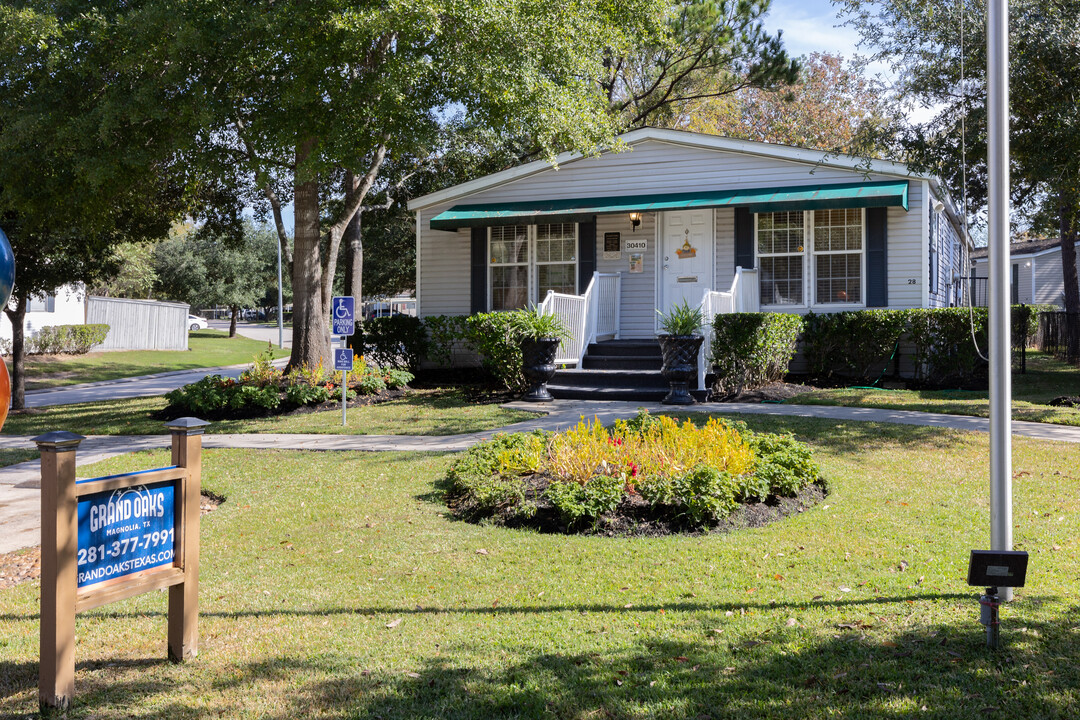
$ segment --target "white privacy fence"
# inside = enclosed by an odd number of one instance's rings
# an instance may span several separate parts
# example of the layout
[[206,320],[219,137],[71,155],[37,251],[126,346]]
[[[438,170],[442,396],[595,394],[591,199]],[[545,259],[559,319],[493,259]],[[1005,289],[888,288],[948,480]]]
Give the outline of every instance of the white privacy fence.
[[551,314],[557,316],[570,333],[571,337],[561,343],[557,352],[555,362],[580,364],[590,343],[597,340],[617,338],[620,319],[621,274],[596,272],[583,295],[571,295],[550,291],[540,306],[540,313],[544,315]]
[[186,304],[91,296],[87,298],[86,324],[106,324],[110,328],[104,343],[96,348],[102,350],[188,350],[188,315],[190,307]]

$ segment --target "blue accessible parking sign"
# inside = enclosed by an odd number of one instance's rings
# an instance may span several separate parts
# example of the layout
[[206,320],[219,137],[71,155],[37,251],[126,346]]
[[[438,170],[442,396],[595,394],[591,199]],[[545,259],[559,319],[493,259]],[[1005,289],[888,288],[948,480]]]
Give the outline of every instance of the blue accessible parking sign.
[[334,369],[337,371],[351,371],[353,368],[353,352],[351,348],[334,348]]
[[332,298],[331,308],[332,326],[332,335],[343,336],[350,336],[354,334],[355,328],[355,304],[354,297],[350,296],[336,296]]

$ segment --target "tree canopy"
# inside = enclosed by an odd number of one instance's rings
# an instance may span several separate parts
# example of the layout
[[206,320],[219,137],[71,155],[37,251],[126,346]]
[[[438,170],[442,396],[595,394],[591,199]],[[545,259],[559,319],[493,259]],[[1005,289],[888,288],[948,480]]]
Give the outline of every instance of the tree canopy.
[[864,74],[864,63],[828,53],[814,53],[802,62],[797,81],[772,89],[746,87],[726,96],[707,98],[689,107],[676,121],[677,126],[691,130],[745,139],[859,155],[883,156],[888,149],[882,141],[882,129],[895,121],[895,107],[887,102],[879,84]]
[[[908,133],[904,140],[914,164],[942,176],[958,196],[964,190],[974,209],[985,203],[987,185],[985,0],[962,0],[944,5],[926,0],[841,0],[841,12],[877,52],[877,58],[891,62],[899,77],[897,90],[902,99],[938,109],[932,120]],[[1069,0],[1010,0],[1010,29],[1011,188],[1019,219],[1056,217],[1062,244],[1066,310],[1080,313],[1074,245],[1080,220],[1080,72],[1080,4]]]

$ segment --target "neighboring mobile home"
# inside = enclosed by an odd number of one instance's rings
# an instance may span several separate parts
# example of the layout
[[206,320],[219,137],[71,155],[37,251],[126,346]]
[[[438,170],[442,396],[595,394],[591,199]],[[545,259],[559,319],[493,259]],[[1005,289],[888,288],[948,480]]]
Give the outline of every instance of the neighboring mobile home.
[[[1064,307],[1064,284],[1061,257],[1060,239],[1038,239],[1029,241],[1015,242],[1010,245],[1012,289],[1011,300],[1012,304],[1051,304]],[[976,248],[971,254],[971,295],[973,304],[983,306],[987,304],[986,280],[988,273],[987,248]]]
[[565,318],[576,338],[561,349],[559,361],[580,364],[591,341],[611,339],[650,339],[657,333],[657,311],[685,301],[703,307],[708,315],[733,311],[824,312],[868,308],[946,307],[960,302],[968,284],[963,282],[971,247],[957,213],[937,179],[910,172],[903,164],[827,154],[823,152],[672,130],[647,128],[623,134],[619,151],[605,151],[593,157],[564,153],[553,165],[539,160],[415,199],[408,205],[416,214],[418,317],[506,310],[540,304]]

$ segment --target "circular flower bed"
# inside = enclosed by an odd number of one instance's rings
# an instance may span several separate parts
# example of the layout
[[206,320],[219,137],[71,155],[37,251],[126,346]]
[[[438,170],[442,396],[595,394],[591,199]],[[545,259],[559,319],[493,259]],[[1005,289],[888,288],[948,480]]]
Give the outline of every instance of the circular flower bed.
[[666,416],[654,417],[643,410],[636,418],[605,428],[597,420],[558,434],[540,432],[499,435],[466,451],[448,470],[448,505],[463,519],[560,532],[595,532],[619,534],[657,534],[716,528],[748,506],[786,507],[793,511],[825,495],[825,484],[808,446],[787,435],[752,433],[744,425],[711,418],[700,428],[688,419],[681,424]]

